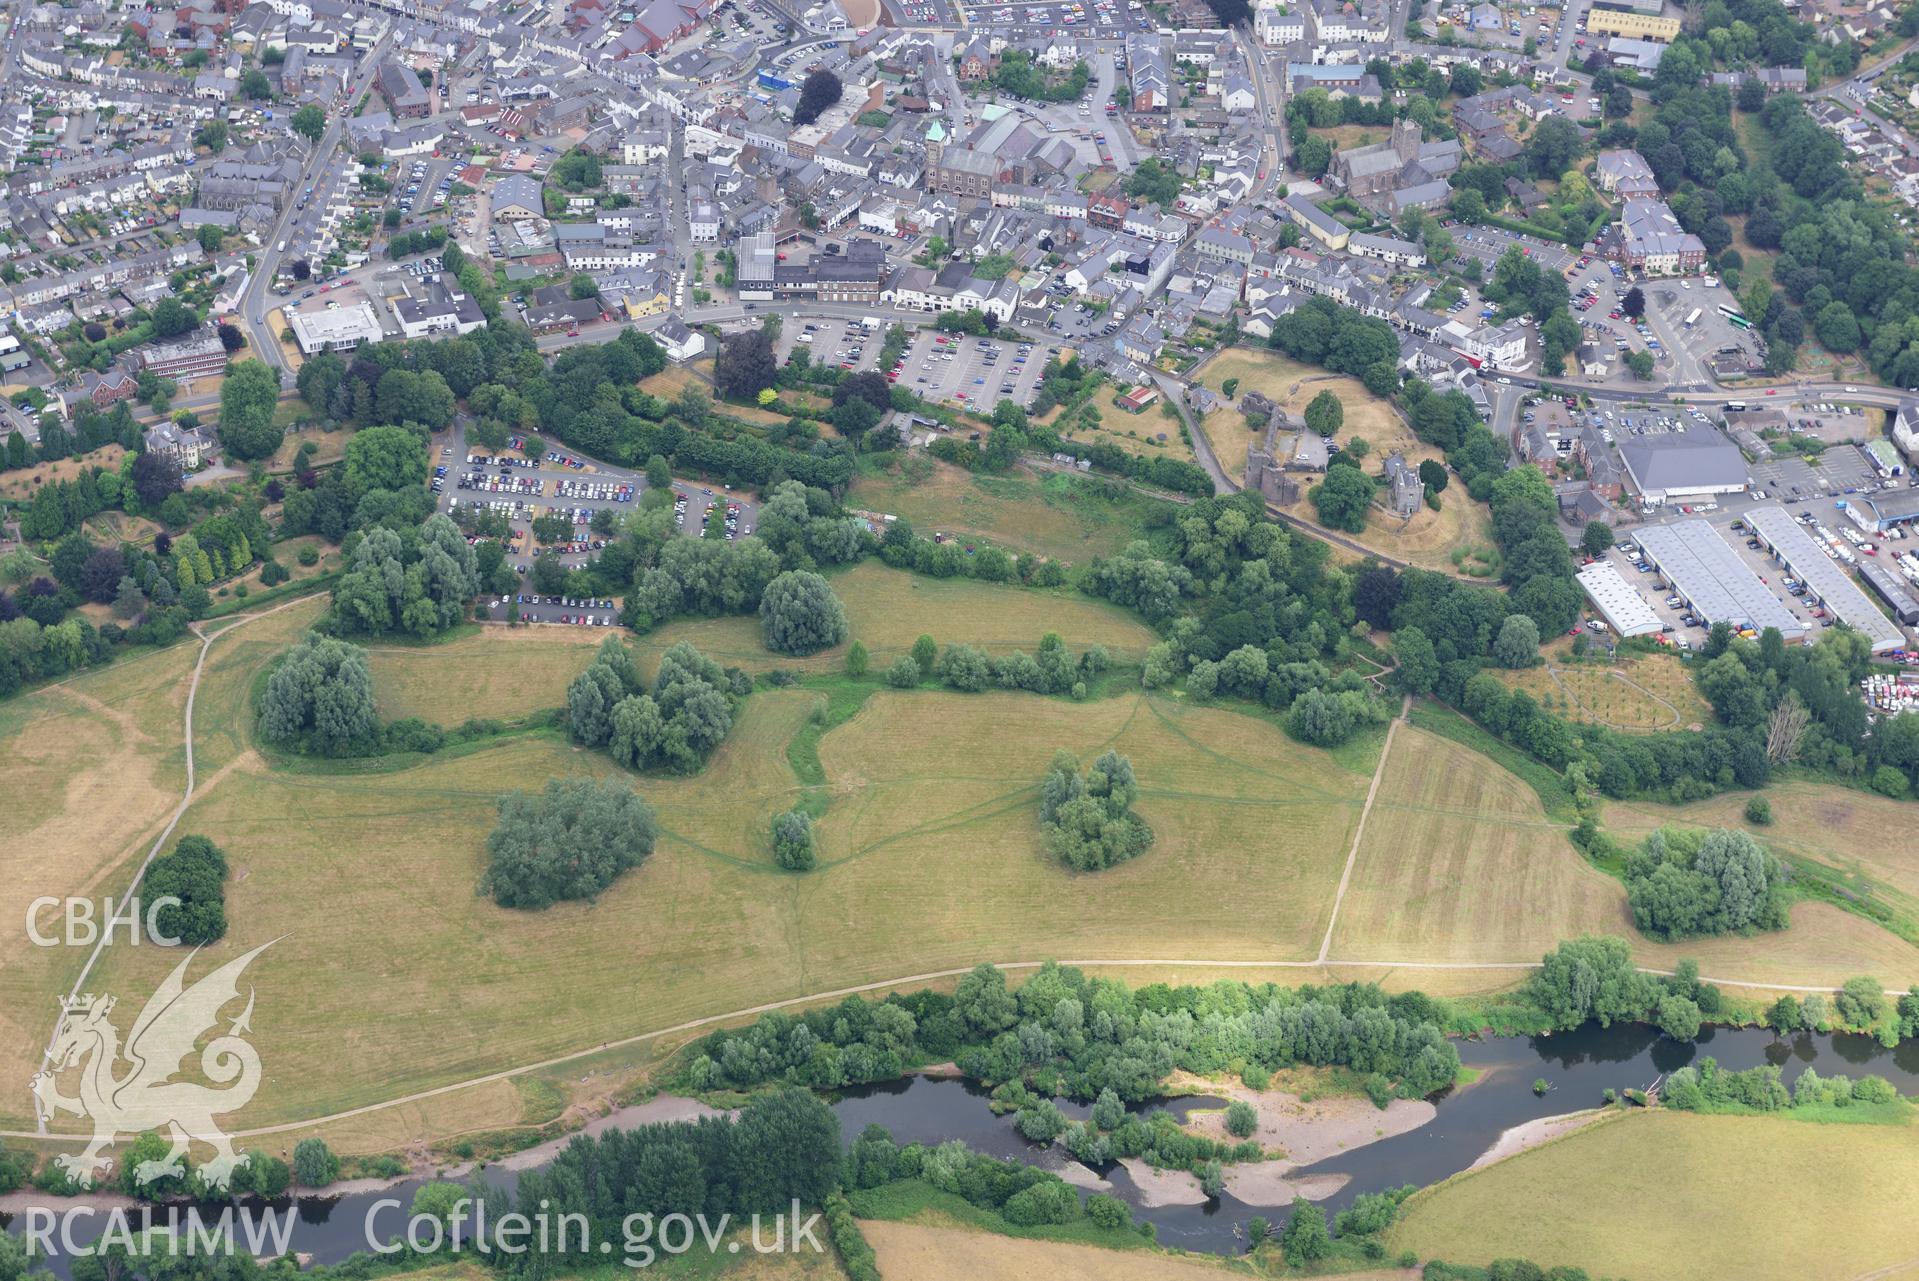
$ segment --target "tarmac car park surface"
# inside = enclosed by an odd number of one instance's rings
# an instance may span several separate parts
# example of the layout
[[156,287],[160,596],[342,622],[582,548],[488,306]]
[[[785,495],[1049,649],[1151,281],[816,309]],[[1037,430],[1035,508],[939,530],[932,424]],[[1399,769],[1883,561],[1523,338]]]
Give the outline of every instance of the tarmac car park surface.
[[[644,474],[599,463],[557,447],[535,462],[512,450],[495,455],[483,445],[467,446],[463,424],[434,438],[433,481],[437,509],[449,513],[457,506],[490,507],[507,515],[510,528],[507,562],[523,573],[521,587],[509,597],[485,596],[482,601],[500,618],[506,603],[516,605],[524,621],[582,626],[617,624],[619,601],[536,597],[529,578],[536,552],[530,529],[535,516],[559,512],[576,516],[577,541],[537,555],[558,555],[568,568],[580,568],[593,559],[605,540],[590,530],[591,513],[604,508],[621,515],[637,510],[646,486]],[[714,483],[676,479],[673,484],[679,529],[689,537],[703,537],[708,507],[724,505],[731,525],[722,536],[735,539],[751,533],[757,522],[757,504]]]
[[943,402],[989,414],[1001,399],[1011,400],[1025,408],[1035,400],[1045,363],[1059,353],[1057,344],[1005,341],[921,329],[906,350],[896,371],[882,370],[891,380],[932,402]]

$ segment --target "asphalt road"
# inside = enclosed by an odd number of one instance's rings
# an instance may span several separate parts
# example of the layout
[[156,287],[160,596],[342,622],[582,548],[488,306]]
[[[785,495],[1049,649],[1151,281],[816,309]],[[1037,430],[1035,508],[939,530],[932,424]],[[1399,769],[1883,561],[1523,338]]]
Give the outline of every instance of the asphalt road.
[[[240,305],[241,317],[256,353],[280,372],[283,386],[290,381],[291,368],[279,344],[278,335],[269,329],[265,316],[275,305],[271,288],[281,260],[280,247],[299,214],[298,199],[290,200],[266,238]],[[331,115],[326,132],[310,156],[298,183],[301,188],[312,185],[334,154],[353,103],[369,88],[376,70],[392,42],[390,31],[366,54],[341,105]]]

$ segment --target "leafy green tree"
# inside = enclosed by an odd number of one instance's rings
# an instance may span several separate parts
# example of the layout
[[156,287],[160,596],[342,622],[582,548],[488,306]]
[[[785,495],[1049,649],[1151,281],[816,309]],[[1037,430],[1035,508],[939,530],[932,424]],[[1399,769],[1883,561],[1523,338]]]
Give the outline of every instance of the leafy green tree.
[[1600,520],[1594,520],[1587,523],[1582,533],[1581,542],[1582,549],[1589,555],[1596,558],[1602,556],[1613,545],[1614,531],[1608,523]]
[[1250,1138],[1256,1131],[1258,1123],[1258,1114],[1253,1106],[1243,1101],[1235,1101],[1229,1104],[1225,1114],[1224,1125],[1228,1133],[1240,1139]]
[[152,309],[149,323],[154,336],[161,339],[177,337],[190,331],[198,325],[199,319],[193,310],[178,299],[170,296],[161,299]]
[[263,100],[272,97],[272,85],[264,72],[257,68],[250,68],[242,75],[239,88],[244,96],[253,100]]
[[889,687],[897,689],[908,689],[916,687],[923,678],[924,674],[919,665],[911,655],[903,655],[886,668],[885,679]]
[[1885,1016],[1887,1008],[1883,987],[1877,980],[1865,975],[1846,980],[1835,998],[1835,1006],[1839,1015],[1848,1026],[1868,1031]]
[[1374,496],[1374,482],[1355,466],[1330,466],[1324,480],[1309,491],[1320,522],[1331,528],[1357,533],[1364,531]]
[[1503,620],[1493,646],[1493,657],[1500,666],[1513,669],[1529,667],[1539,662],[1540,636],[1538,626],[1530,616],[1514,613]]
[[294,131],[317,143],[325,132],[327,123],[325,113],[317,104],[309,103],[297,109],[292,115],[291,126]]
[[1330,436],[1336,433],[1343,424],[1344,417],[1343,404],[1337,395],[1329,390],[1319,392],[1308,405],[1304,413],[1304,420],[1307,428],[1323,436]]
[[310,636],[288,651],[271,673],[261,695],[259,715],[262,735],[270,742],[288,746],[298,745],[322,755],[338,756],[366,750],[376,743],[379,725],[370,672],[364,650],[337,638]]
[[760,328],[729,335],[723,339],[715,363],[714,380],[716,388],[723,397],[752,401],[760,390],[774,385],[777,369],[772,337]]
[[815,866],[815,853],[812,817],[806,810],[796,807],[775,816],[772,822],[772,843],[776,860],[780,867],[793,871],[809,871]]
[[141,881],[140,896],[147,903],[157,903],[165,897],[180,900],[156,908],[153,927],[158,938],[175,939],[188,946],[199,947],[218,941],[227,930],[223,884],[229,868],[224,853],[205,836],[191,835],[180,838],[172,851],[152,861]]
[[825,110],[840,102],[844,87],[838,76],[826,69],[812,71],[801,84],[799,98],[793,113],[793,123],[797,126],[812,124]]
[[358,493],[373,489],[402,489],[423,485],[427,472],[426,442],[418,432],[403,427],[379,426],[366,428],[354,434],[345,448],[345,465],[348,479]]
[[653,809],[619,779],[549,779],[541,793],[510,792],[499,799],[499,822],[487,840],[488,865],[480,888],[502,906],[539,910],[563,900],[596,898],[622,872],[641,863],[652,851],[658,830]]
[[1150,847],[1154,836],[1148,824],[1130,809],[1139,792],[1131,761],[1112,750],[1103,753],[1082,777],[1076,759],[1064,750],[1057,752],[1042,787],[1039,817],[1049,851],[1068,866],[1079,871],[1100,870],[1134,858]]
[[933,672],[938,649],[936,643],[930,635],[922,634],[915,641],[909,653],[920,669],[922,676],[930,676]]
[[843,607],[824,578],[811,572],[787,571],[768,584],[762,597],[759,610],[765,644],[776,653],[806,655],[837,644],[846,638],[847,626]]
[[855,640],[850,647],[845,662],[846,675],[856,678],[864,676],[870,664],[870,655],[862,642]]
[[1642,1019],[1657,998],[1657,985],[1652,977],[1638,973],[1625,940],[1611,936],[1588,936],[1562,943],[1545,957],[1524,988],[1529,1001],[1545,1015],[1550,1027],[1564,1030],[1595,1019],[1606,1027],[1615,1021]]
[[275,1199],[285,1195],[291,1183],[292,1174],[288,1163],[264,1149],[256,1148],[246,1154],[246,1164],[234,1174],[235,1184],[244,1181],[246,1190],[264,1198]]
[[1296,1267],[1307,1266],[1328,1257],[1333,1248],[1324,1210],[1296,1195],[1292,1203],[1290,1219],[1279,1240],[1287,1263]]
[[312,1188],[325,1187],[339,1178],[340,1162],[323,1140],[316,1138],[308,1138],[299,1141],[294,1147],[292,1167],[294,1178],[302,1186]]
[[279,447],[284,437],[284,428],[276,424],[275,417],[280,388],[277,374],[258,359],[235,364],[222,385],[218,431],[220,441],[229,454],[238,459],[253,460],[270,457]]

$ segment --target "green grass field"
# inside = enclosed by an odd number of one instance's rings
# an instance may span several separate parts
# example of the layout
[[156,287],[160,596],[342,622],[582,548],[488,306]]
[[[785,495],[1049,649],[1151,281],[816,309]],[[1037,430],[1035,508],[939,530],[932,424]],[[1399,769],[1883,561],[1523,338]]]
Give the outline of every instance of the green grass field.
[[1595,1276],[1701,1281],[1803,1281],[1807,1278],[1908,1277],[1919,1263],[1911,1226],[1919,1212],[1919,1135],[1909,1126],[1824,1125],[1776,1117],[1721,1117],[1657,1111],[1622,1116],[1448,1182],[1411,1200],[1387,1238],[1389,1251],[1412,1249],[1422,1257],[1482,1265],[1497,1257],[1528,1257],[1540,1263],[1577,1265]]
[[[1021,649],[1032,654],[1046,631],[1057,631],[1075,652],[1101,643],[1118,659],[1137,663],[1157,637],[1131,613],[1073,591],[1037,591],[962,579],[941,580],[905,573],[871,560],[831,577],[846,610],[851,631],[847,643],[801,659],[766,650],[757,616],[679,620],[638,638],[620,632],[648,666],[669,645],[686,640],[717,661],[755,673],[776,669],[817,672],[841,670],[852,639],[865,643],[876,670],[908,651],[921,633],[943,644],[960,639],[996,654]],[[563,704],[566,685],[589,663],[610,630],[553,626],[489,627],[434,645],[373,645],[368,654],[383,717],[416,717],[450,726],[476,716],[506,719]]]
[[[1334,755],[1294,744],[1267,720],[1135,693],[1081,704],[1017,694],[877,691],[818,743],[828,809],[819,829],[823,868],[797,877],[772,866],[766,825],[801,793],[787,750],[825,695],[801,688],[753,694],[728,741],[699,777],[635,781],[659,812],[663,836],[655,856],[593,903],[530,914],[505,911],[474,894],[497,793],[557,776],[613,772],[606,758],[538,733],[389,770],[274,769],[252,748],[248,693],[258,672],[318,616],[317,601],[256,622],[215,646],[201,690],[196,727],[203,787],[180,830],[208,834],[229,852],[229,934],[209,959],[278,938],[248,974],[260,993],[253,1026],[268,1069],[259,1096],[233,1124],[246,1128],[339,1110],[718,1012],[840,986],[978,962],[1063,956],[1310,957],[1318,942],[1373,761],[1363,749]],[[1158,842],[1141,860],[1093,878],[1070,875],[1044,858],[1033,815],[1037,781],[1057,746],[1089,756],[1110,744],[1132,755]],[[417,652],[455,655],[440,693],[410,678],[413,650],[378,655],[389,707],[492,688],[530,668],[579,660],[586,651],[520,647],[471,636]],[[154,949],[111,948],[88,984],[102,991],[146,992],[177,959]],[[990,594],[1018,607],[1026,592],[940,583],[975,620],[969,635],[1033,630],[987,611]],[[34,983],[11,1008],[30,1011],[53,985]],[[901,639],[928,625],[922,609],[902,612]],[[35,1055],[42,1031],[17,1043],[18,1067]],[[7,1096],[11,1120],[26,1120],[25,1090]]]
[[935,463],[925,478],[915,483],[900,466],[857,474],[846,501],[849,507],[902,517],[925,537],[937,532],[976,537],[1015,553],[1025,553],[1082,565],[1097,556],[1111,555],[1145,533],[1157,513],[1168,505],[1136,494],[1121,483],[1021,469],[1005,476],[981,476],[949,464]]

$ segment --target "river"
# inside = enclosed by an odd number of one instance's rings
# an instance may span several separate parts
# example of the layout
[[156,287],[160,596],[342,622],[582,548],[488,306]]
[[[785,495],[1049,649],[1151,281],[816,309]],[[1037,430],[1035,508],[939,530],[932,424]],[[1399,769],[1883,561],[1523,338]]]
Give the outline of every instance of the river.
[[[1694,1042],[1677,1042],[1644,1025],[1619,1024],[1607,1029],[1594,1025],[1552,1036],[1457,1041],[1462,1063],[1479,1075],[1469,1084],[1436,1098],[1436,1116],[1419,1127],[1302,1167],[1300,1173],[1345,1175],[1346,1185],[1322,1203],[1331,1215],[1361,1193],[1438,1182],[1470,1166],[1511,1127],[1600,1105],[1604,1090],[1644,1089],[1671,1070],[1709,1054],[1731,1070],[1776,1063],[1789,1083],[1810,1065],[1825,1075],[1883,1075],[1903,1094],[1919,1096],[1919,1040],[1889,1050],[1871,1038],[1848,1034],[1803,1036],[1787,1042],[1758,1029],[1706,1029]],[[1060,1148],[1029,1143],[1014,1127],[1013,1117],[993,1115],[986,1092],[966,1079],[914,1077],[844,1091],[833,1105],[849,1144],[867,1124],[881,1124],[902,1144],[960,1139],[979,1152],[1062,1170],[1072,1161]],[[410,1180],[388,1187],[329,1198],[309,1197],[271,1207],[279,1214],[294,1213],[288,1248],[326,1265],[368,1249],[366,1223],[397,1232],[414,1192],[427,1180]],[[1136,1218],[1154,1223],[1161,1242],[1190,1250],[1230,1254],[1243,1248],[1242,1226],[1256,1214],[1278,1224],[1285,1208],[1248,1205],[1229,1194],[1200,1205],[1147,1205],[1126,1169],[1116,1164],[1097,1171],[1132,1208]],[[59,1198],[17,1194],[6,1199],[13,1228],[29,1205],[60,1213],[76,1204]],[[1151,1101],[1137,1111],[1221,1106],[1219,1098],[1199,1096]],[[91,1242],[103,1228],[98,1218],[74,1227],[74,1241]],[[496,1165],[485,1171],[488,1180],[511,1189],[516,1170]],[[1068,1117],[1085,1118],[1086,1105],[1060,1101]],[[58,1275],[68,1275],[63,1257],[49,1260]],[[400,1208],[375,1212],[380,1201],[397,1201]],[[1532,1082],[1544,1078],[1550,1089],[1537,1095]],[[511,1164],[526,1168],[525,1154]]]

